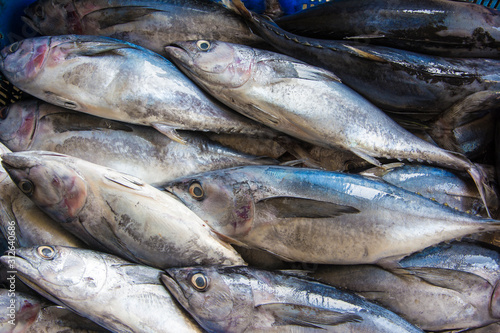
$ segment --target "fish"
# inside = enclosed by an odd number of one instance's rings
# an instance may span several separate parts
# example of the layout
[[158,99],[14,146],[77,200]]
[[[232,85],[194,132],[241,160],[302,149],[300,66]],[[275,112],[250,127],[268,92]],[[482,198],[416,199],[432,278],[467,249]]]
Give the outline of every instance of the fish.
[[336,0],[276,19],[276,23],[285,30],[303,36],[331,40],[349,40],[379,45],[383,45],[416,52],[451,57],[467,57],[498,58],[500,54],[500,16],[497,10],[473,3],[461,1],[427,0],[394,1],[374,0]]
[[469,328],[482,327],[500,321],[500,303],[498,289],[500,278],[500,248],[478,242],[463,241],[435,246],[407,257],[399,262],[402,271],[398,274],[373,265],[333,266],[321,266],[306,275],[310,277],[341,289],[347,289],[400,315],[416,325],[427,331],[463,330]]
[[[462,173],[435,167],[423,165],[407,165],[400,163],[394,163],[392,167],[386,164],[384,168],[377,167],[368,169],[359,173],[364,176],[379,178],[393,185],[419,194],[425,197],[451,207],[474,215],[479,214],[486,216],[486,212],[480,196],[472,180]],[[492,200],[487,204],[494,213],[498,208],[498,198],[492,195]]]
[[123,40],[146,48],[160,54],[164,53],[164,46],[176,41],[193,40],[205,38],[214,39],[244,44],[251,44],[262,43],[261,38],[252,33],[240,16],[213,1],[207,0],[195,0],[183,1],[167,0],[163,1],[153,0],[129,0],[125,1],[117,0],[80,1],[62,0],[55,1],[47,0],[38,0],[29,5],[24,11],[25,15],[21,17],[24,23],[42,35],[66,35],[71,34],[104,36]]
[[64,307],[52,305],[53,306],[47,306],[41,309],[36,321],[29,327],[28,333],[63,333],[68,332],[79,333],[110,332],[110,331],[96,324],[90,320],[79,315]]
[[159,268],[179,266],[218,264],[225,265],[246,264],[233,248],[215,236],[209,227],[183,204],[173,196],[157,189],[132,176],[70,156],[51,152],[34,151],[3,154],[2,164],[21,191],[27,196],[41,209],[93,249],[117,255],[127,260]]
[[186,145],[172,140],[150,127],[134,125],[105,119],[70,110],[34,99],[27,99],[10,105],[0,111],[0,140],[14,151],[37,150],[51,151],[76,157],[126,173],[141,179],[148,184],[160,184],[176,178],[204,171],[241,165],[262,164],[278,164],[275,159],[259,157],[241,153],[210,141],[200,133],[183,133]]
[[[21,246],[31,246],[48,243],[58,245],[78,247],[87,247],[81,240],[74,236],[41,210],[28,198],[23,194],[10,178],[6,170],[0,165],[0,230],[7,242],[7,250],[11,250]],[[6,154],[12,152],[0,142],[0,154]]]
[[168,269],[161,277],[162,282],[179,302],[207,332],[261,332],[266,331],[281,332],[423,332],[400,317],[385,309],[347,292],[319,283],[276,272],[266,271],[248,267],[223,267],[211,266]]
[[16,275],[50,301],[71,310],[113,332],[159,332],[168,327],[172,332],[202,332],[196,322],[176,304],[173,298],[160,282],[161,270],[141,265],[134,264],[113,255],[90,250],[59,246],[40,245],[40,246],[17,249],[15,256],[2,256],[0,260],[4,265],[11,261],[17,269]]
[[244,166],[208,172],[179,179],[165,184],[163,189],[173,194],[210,226],[225,240],[236,245],[265,250],[286,261],[322,264],[363,264],[374,263],[390,268],[403,257],[432,245],[475,233],[499,230],[500,222],[457,211],[415,193],[373,178],[352,174],[314,169],[279,166]]
[[279,51],[313,65],[324,68],[334,73],[342,82],[362,95],[382,110],[404,112],[437,113],[444,112],[471,95],[488,90],[498,92],[500,79],[500,60],[487,58],[452,58],[435,56],[388,47],[368,44],[347,40],[328,40],[305,37],[285,31],[272,22],[254,13],[248,12],[240,0],[232,0],[233,7],[241,13],[253,31]]
[[310,143],[324,147],[347,150],[373,165],[382,165],[376,158],[392,158],[431,163],[437,165],[458,170],[467,171],[475,183],[486,206],[487,196],[486,176],[479,166],[475,165],[463,155],[444,150],[418,138],[404,129],[378,108],[339,80],[334,73],[281,54],[242,45],[213,41],[200,40],[176,43],[165,48],[170,58],[191,78],[208,92],[233,109],[276,130]]
[[169,61],[157,54],[141,47],[122,41],[105,37],[93,36],[64,35],[58,36],[28,38],[5,47],[1,52],[0,69],[7,79],[20,89],[33,96],[55,105],[109,119],[154,127],[174,141],[185,142],[176,130],[207,131],[274,137],[275,133],[227,108],[204,93]]

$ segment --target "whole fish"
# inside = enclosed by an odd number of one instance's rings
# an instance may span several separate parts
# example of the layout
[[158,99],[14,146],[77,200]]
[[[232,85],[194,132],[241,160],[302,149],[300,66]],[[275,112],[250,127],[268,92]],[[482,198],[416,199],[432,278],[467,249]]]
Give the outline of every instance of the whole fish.
[[423,332],[400,317],[385,309],[347,292],[316,282],[305,280],[275,272],[259,270],[249,267],[191,267],[189,268],[168,269],[166,274],[162,274],[162,282],[186,310],[191,313],[201,326],[209,332],[303,332]]
[[14,151],[35,150],[52,151],[76,157],[135,176],[150,184],[160,184],[173,179],[195,173],[241,165],[262,164],[276,164],[274,160],[243,154],[214,143],[198,133],[183,134],[186,144],[175,142],[150,127],[133,125],[104,119],[66,109],[36,100],[23,100],[0,110],[0,140]]
[[387,271],[377,266],[367,265],[339,266],[327,266],[319,267],[308,275],[322,282],[339,288],[353,291],[370,301],[377,303],[402,316],[427,331],[461,330],[488,325],[500,321],[500,302],[498,290],[500,279],[500,255],[499,248],[479,243],[465,242],[454,242],[433,247],[400,260],[401,273]]
[[268,251],[287,261],[294,261],[323,264],[351,264],[374,263],[389,266],[397,259],[435,244],[479,232],[499,230],[500,222],[460,212],[414,193],[378,180],[357,175],[303,168],[276,166],[247,166],[214,171],[183,178],[165,185],[165,189],[174,194],[223,238],[236,244]]
[[467,2],[442,0],[419,0],[397,1],[375,0],[335,0],[276,20],[277,24],[283,29],[299,35],[317,38],[334,40],[345,39],[380,45],[384,45],[423,53],[454,57],[471,57],[494,58],[500,57],[500,15],[498,11],[481,5]]
[[[473,214],[486,214],[481,198],[474,184],[466,175],[439,168],[422,165],[403,165],[400,163],[395,163],[393,168],[386,164],[384,169],[379,167],[368,169],[359,174],[366,176],[377,177],[393,185],[419,194],[425,197],[459,210]],[[498,208],[498,197],[492,197],[492,201],[487,204],[495,212]]]
[[182,1],[170,0],[159,1],[155,0],[83,0],[79,1],[65,0],[38,0],[25,9],[25,16],[21,18],[33,29],[43,35],[62,35],[73,34],[106,36],[130,42],[142,46],[160,54],[164,53],[164,46],[176,41],[204,39],[214,39],[243,44],[253,44],[263,41],[252,33],[240,16],[211,0],[186,0]]
[[[10,250],[16,247],[23,246],[32,246],[42,244],[51,244],[78,247],[85,247],[85,245],[81,240],[74,236],[41,210],[28,198],[24,195],[10,178],[4,168],[0,166],[0,230],[3,235],[8,241]],[[12,152],[0,142],[0,154],[6,154]]]
[[177,129],[237,133],[274,136],[272,131],[228,109],[206,95],[168,60],[153,52],[132,44],[106,37],[68,35],[64,36],[40,37],[23,40],[6,47],[1,51],[0,70],[17,87],[32,95],[52,104],[102,117],[136,124],[152,126],[172,139],[181,142],[185,141],[176,133]]
[[310,143],[329,148],[342,148],[375,165],[381,165],[376,158],[392,158],[421,161],[468,172],[474,180],[484,202],[486,203],[485,176],[482,171],[464,156],[437,147],[416,137],[401,127],[383,112],[347,86],[341,83],[333,73],[281,54],[240,45],[221,42],[200,40],[198,41],[180,42],[166,48],[167,52],[173,60],[185,73],[206,90],[233,109],[270,127]]
[[245,264],[234,249],[213,235],[210,228],[192,212],[172,196],[146,184],[137,178],[76,158],[56,153],[33,151],[4,154],[2,163],[18,187],[39,207],[63,226],[96,250],[102,249],[131,261],[138,262],[160,268],[198,264]]
[[498,92],[500,85],[500,60],[481,58],[449,58],[422,54],[383,46],[369,45],[352,41],[316,39],[297,35],[288,32],[256,14],[248,12],[239,0],[232,0],[238,9],[246,19],[251,29],[279,51],[314,65],[330,70],[341,79],[343,83],[355,90],[383,110],[405,112],[441,113],[472,94],[489,90]]
[[112,255],[88,250],[65,247],[44,245],[37,247],[17,249],[15,257],[1,256],[0,261],[5,264],[12,260],[17,270],[17,275],[33,288],[52,301],[77,313],[114,332],[158,332],[162,331],[194,333],[202,331],[189,315],[182,310],[160,282],[160,270],[131,263]]

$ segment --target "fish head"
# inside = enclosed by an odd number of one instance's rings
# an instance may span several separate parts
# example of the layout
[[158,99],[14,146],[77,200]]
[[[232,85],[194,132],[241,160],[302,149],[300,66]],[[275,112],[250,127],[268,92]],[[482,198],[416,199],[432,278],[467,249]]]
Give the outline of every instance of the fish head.
[[255,52],[252,48],[240,45],[218,41],[199,40],[195,41],[178,42],[165,48],[167,55],[189,76],[199,83],[207,87],[232,88],[237,88],[242,86],[251,78],[254,67],[255,59]]
[[46,156],[50,156],[54,155],[63,157],[66,155],[44,152],[22,152],[6,154],[2,155],[2,164],[13,181],[23,193],[27,196],[40,208],[55,220],[64,223],[73,221],[84,207],[87,197],[87,185],[83,177],[70,167],[61,162],[43,158]]
[[[231,274],[226,274],[216,267],[189,267],[185,268],[166,269],[167,274],[162,274],[161,279],[163,283],[171,293],[179,302],[195,319],[202,326],[209,331],[215,331],[222,332],[235,327],[245,327],[252,318],[248,304],[252,304],[252,293],[249,280],[242,276],[235,276]],[[226,267],[227,270],[232,267]]]
[[65,299],[80,300],[94,297],[102,288],[106,281],[107,273],[105,261],[101,253],[93,251],[62,246],[42,245],[28,248],[19,248],[15,250],[15,255],[5,255],[0,258],[0,262],[16,271],[19,278],[31,287],[52,301]]
[[[237,168],[221,170],[201,174],[183,178],[165,184],[164,189],[178,197],[183,203],[200,217],[220,235],[231,238],[235,238],[243,236],[251,230],[254,216],[254,200],[250,186],[245,178],[238,177]],[[230,238],[225,240],[231,242]]]
[[13,151],[21,151],[28,150],[36,128],[39,108],[39,102],[35,100],[27,100],[25,101],[20,101],[10,105],[5,106],[0,109],[0,140]]
[[22,21],[30,26],[34,30],[43,35],[62,35],[70,33],[78,33],[68,30],[73,26],[77,26],[77,22],[79,22],[79,15],[75,8],[72,0],[39,0],[26,7],[24,11],[25,15],[21,17]]

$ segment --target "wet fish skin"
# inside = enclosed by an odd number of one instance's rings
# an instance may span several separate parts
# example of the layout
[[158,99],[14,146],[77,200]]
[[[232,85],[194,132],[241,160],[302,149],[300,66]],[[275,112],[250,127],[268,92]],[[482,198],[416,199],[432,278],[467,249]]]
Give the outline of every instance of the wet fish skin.
[[76,157],[135,176],[150,184],[160,184],[173,179],[195,173],[240,165],[263,164],[277,164],[276,160],[243,154],[214,143],[198,133],[182,133],[187,144],[181,144],[168,138],[150,127],[133,125],[104,119],[66,109],[37,100],[24,100],[8,106],[5,118],[0,120],[0,140],[14,151],[35,150],[51,151]]
[[336,287],[348,289],[399,314],[425,330],[434,331],[457,330],[485,326],[500,320],[500,307],[498,291],[500,257],[499,248],[475,242],[454,242],[450,244],[442,244],[404,258],[400,263],[402,274],[399,270],[392,272],[373,265],[341,266],[323,266],[308,275],[318,280]]
[[[473,93],[489,90],[498,91],[500,78],[499,74],[500,60],[481,58],[448,58],[422,54],[383,46],[371,45],[349,41],[324,40],[304,37],[290,33],[256,14],[250,13],[241,5],[237,7],[242,12],[252,30],[281,52],[314,65],[330,70],[341,79],[343,83],[355,90],[383,110],[405,112],[443,112]],[[236,4],[242,2],[238,0],[231,0]]]
[[[55,221],[41,210],[28,198],[20,191],[14,182],[10,178],[4,168],[0,166],[0,229],[5,238],[11,240],[16,247],[23,246],[32,246],[47,243],[66,246],[81,247],[85,247],[85,244],[62,227]],[[6,154],[12,152],[0,142],[0,154]]]
[[49,103],[109,119],[154,127],[172,139],[182,141],[176,131],[180,129],[232,133],[240,133],[275,137],[274,132],[232,111],[205,94],[170,62],[156,53],[126,42],[105,37],[91,36],[66,35],[26,39],[6,47],[1,52],[0,69],[7,79],[22,90]]
[[174,332],[202,332],[198,326],[177,304],[161,284],[159,278],[162,271],[149,267],[131,263],[112,255],[88,250],[56,246],[42,246],[16,250],[16,257],[2,256],[0,261],[5,264],[8,259],[14,260],[20,278],[44,296],[58,304],[64,306],[114,332],[157,332],[168,327]]
[[214,236],[208,226],[186,207],[172,196],[146,184],[137,178],[77,158],[50,152],[28,151],[3,155],[2,163],[17,186],[40,208],[59,223],[94,249],[112,253],[128,260],[160,268],[192,265],[197,264],[245,264],[234,249]]
[[[321,284],[274,272],[259,270],[249,267],[192,267],[188,268],[170,269],[161,277],[162,281],[183,307],[187,309],[200,324],[209,332],[261,332],[265,330],[275,332],[288,332],[292,331],[309,332],[422,332],[421,330],[389,311],[346,292]],[[203,291],[198,290],[194,284],[204,281],[207,285]]]
[[303,168],[276,166],[247,166],[214,171],[187,177],[165,184],[165,189],[175,195],[225,239],[236,244],[265,250],[289,261],[324,264],[354,264],[377,263],[384,265],[432,245],[478,232],[499,230],[499,222],[460,212],[419,195],[381,181],[357,175]]
[[110,331],[79,315],[61,306],[47,306],[49,307],[42,308],[37,319],[26,333],[64,333],[69,331],[75,333],[85,333],[110,332]]
[[275,21],[283,29],[299,35],[323,39],[337,40],[344,39],[379,45],[383,45],[423,53],[451,57],[468,57],[499,58],[500,36],[498,32],[500,25],[500,16],[496,10],[473,3],[454,1],[432,0],[421,1],[413,0],[405,2],[376,0],[340,1],[336,0],[281,18]]
[[424,161],[441,166],[468,172],[474,180],[484,202],[488,200],[486,176],[481,169],[462,155],[439,148],[418,138],[401,127],[383,112],[347,86],[341,83],[333,73],[281,54],[253,48],[246,46],[216,41],[188,41],[166,47],[166,51],[176,64],[192,79],[218,99],[235,110],[270,127],[310,143],[329,148],[340,148],[351,152],[374,165],[381,165],[375,158],[393,158],[415,161]]
[[[480,196],[474,183],[466,175],[448,170],[430,166],[422,165],[404,165],[396,162],[394,167],[385,166],[385,169],[377,167],[366,170],[359,174],[372,177],[377,177],[391,184],[419,194],[425,197],[459,210],[473,214],[480,214],[485,215],[484,207]],[[497,199],[488,203],[489,208],[493,211],[498,210],[498,198],[494,198]]]
[[214,39],[244,44],[254,44],[262,41],[259,37],[252,33],[240,16],[211,0],[167,1],[145,0],[132,0],[122,1],[118,0],[78,1],[65,0],[61,1],[39,0],[27,7],[23,19],[30,27],[44,35],[61,35],[72,34],[105,36],[127,41],[142,46],[160,54],[164,53],[164,46],[177,41],[204,39]]

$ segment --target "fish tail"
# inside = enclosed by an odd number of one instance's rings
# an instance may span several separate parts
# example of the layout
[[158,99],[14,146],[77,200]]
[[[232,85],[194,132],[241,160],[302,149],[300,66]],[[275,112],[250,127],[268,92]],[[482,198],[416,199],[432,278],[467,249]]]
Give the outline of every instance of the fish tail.
[[488,178],[485,172],[480,165],[475,164],[471,163],[471,166],[467,170],[468,173],[474,181],[483,202],[487,214],[491,219],[491,214],[488,207],[489,198],[493,198],[495,194],[493,190],[490,186],[488,182]]

